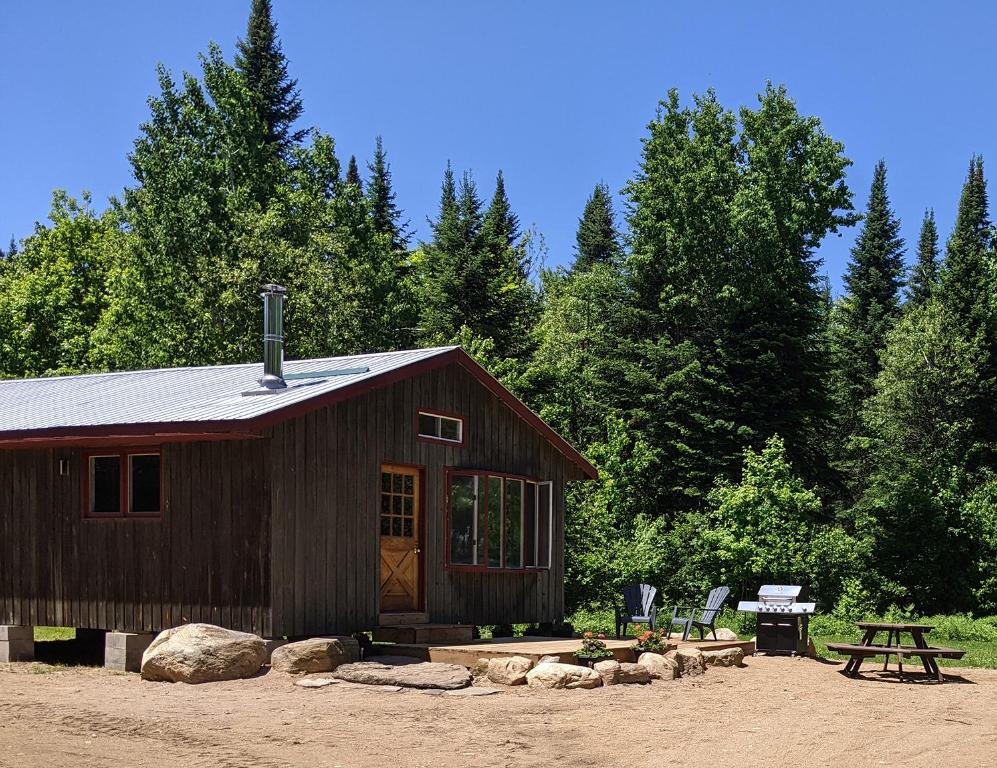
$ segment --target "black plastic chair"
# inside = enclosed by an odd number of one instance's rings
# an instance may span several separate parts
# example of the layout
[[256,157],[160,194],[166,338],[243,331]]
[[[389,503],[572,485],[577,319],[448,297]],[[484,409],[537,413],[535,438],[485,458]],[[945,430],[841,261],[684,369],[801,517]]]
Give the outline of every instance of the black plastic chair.
[[[708,628],[716,640],[714,623],[719,612],[730,593],[730,589],[725,586],[715,588],[710,592],[704,607],[688,606],[677,605],[673,608],[672,625],[678,624],[683,626],[683,633],[682,640],[687,640],[693,626],[699,631],[700,640],[704,640],[704,630]],[[696,611],[701,611],[697,621],[696,617]]]
[[623,587],[623,606],[616,606],[616,638],[622,638],[621,627],[625,635],[627,624],[648,624],[650,629],[654,630],[658,608],[653,604],[657,593],[657,588],[647,584],[636,584]]

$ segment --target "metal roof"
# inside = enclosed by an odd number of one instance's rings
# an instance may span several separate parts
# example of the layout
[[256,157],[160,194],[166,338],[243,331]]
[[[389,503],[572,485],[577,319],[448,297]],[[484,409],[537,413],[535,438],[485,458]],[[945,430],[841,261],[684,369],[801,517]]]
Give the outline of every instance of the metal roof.
[[15,380],[0,380],[0,433],[50,429],[185,422],[225,422],[250,420],[427,359],[452,352],[455,346],[285,362],[284,369],[288,384],[286,389],[266,394],[253,393],[263,372],[262,363],[164,369]]

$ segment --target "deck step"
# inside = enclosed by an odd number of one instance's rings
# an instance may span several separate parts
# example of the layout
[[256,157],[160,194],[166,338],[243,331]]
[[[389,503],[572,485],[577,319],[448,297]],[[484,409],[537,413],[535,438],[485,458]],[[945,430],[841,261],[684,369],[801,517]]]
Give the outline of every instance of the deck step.
[[473,641],[473,625],[438,624],[430,624],[404,624],[380,625],[372,631],[372,638],[376,642],[407,644],[436,643],[460,643]]
[[430,618],[429,613],[425,612],[399,612],[395,613],[380,613],[378,622],[379,626],[391,626],[415,624],[430,624]]

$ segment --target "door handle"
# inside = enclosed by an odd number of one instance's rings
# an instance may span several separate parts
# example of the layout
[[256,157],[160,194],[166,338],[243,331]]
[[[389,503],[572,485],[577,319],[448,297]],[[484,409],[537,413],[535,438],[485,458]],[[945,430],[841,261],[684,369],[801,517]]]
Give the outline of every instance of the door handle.
[[418,547],[416,547],[412,549],[413,554],[414,553],[417,554],[421,553],[421,549]]

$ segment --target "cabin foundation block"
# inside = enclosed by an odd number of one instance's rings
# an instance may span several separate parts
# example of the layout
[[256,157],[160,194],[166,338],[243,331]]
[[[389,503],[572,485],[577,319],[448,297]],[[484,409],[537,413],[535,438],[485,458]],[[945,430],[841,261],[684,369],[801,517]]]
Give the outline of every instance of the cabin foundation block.
[[137,672],[141,670],[142,655],[157,635],[149,633],[108,632],[105,639],[104,656],[104,667],[118,671]]
[[8,625],[0,625],[0,663],[34,661],[34,635],[32,626]]

